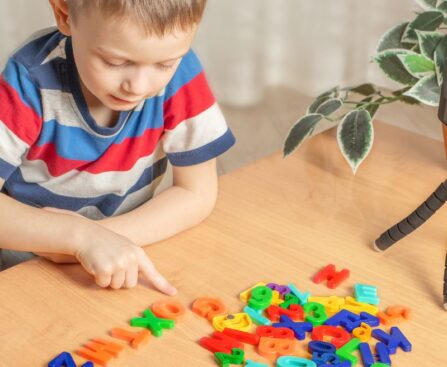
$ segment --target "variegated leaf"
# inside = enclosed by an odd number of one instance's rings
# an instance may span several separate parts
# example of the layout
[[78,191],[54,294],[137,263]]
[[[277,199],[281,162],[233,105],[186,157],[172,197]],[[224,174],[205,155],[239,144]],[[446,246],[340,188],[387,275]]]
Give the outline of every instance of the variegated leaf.
[[428,58],[423,55],[417,54],[415,55],[411,54],[409,55],[398,55],[398,57],[404,66],[407,71],[416,78],[420,79],[428,75],[435,74],[435,64],[432,60]]
[[441,85],[443,81],[444,70],[445,68],[445,64],[447,57],[447,35],[445,35],[438,44],[435,50],[434,59],[436,67],[436,72],[438,84]]
[[395,26],[387,31],[382,37],[379,41],[377,48],[377,52],[379,53],[386,50],[391,49],[409,49],[414,46],[412,43],[402,43],[402,38],[404,33],[408,26],[409,22],[406,22]]
[[345,88],[351,92],[359,94],[364,96],[368,96],[377,92],[377,91],[373,84],[369,83],[365,83],[354,87],[349,88]]
[[443,36],[443,34],[439,32],[416,31],[418,38],[421,53],[425,56],[433,60],[436,47],[437,47]]
[[393,50],[386,50],[376,55],[375,60],[384,73],[392,80],[405,85],[412,85],[416,83],[418,79],[413,76],[407,71],[397,55],[417,55],[417,53],[407,50]]
[[354,174],[355,174],[359,166],[367,156],[371,150],[373,141],[374,133],[370,113],[365,110],[353,110],[345,116],[338,126],[337,135],[338,144],[343,155],[351,167]]
[[339,86],[335,86],[329,90],[325,92],[324,92],[318,96],[317,95],[317,99],[325,97],[330,97],[330,98],[334,97],[338,97],[339,93]]
[[324,116],[329,116],[333,113],[340,109],[343,105],[343,101],[341,99],[337,98],[333,98],[326,101],[319,106],[316,112]]
[[435,75],[425,77],[419,81],[408,91],[404,95],[411,97],[427,105],[432,106],[438,106],[440,97],[441,90],[439,86]]
[[435,31],[442,24],[444,20],[444,16],[442,12],[437,10],[429,10],[431,11],[426,11],[417,15],[415,19],[409,24],[402,38],[402,42],[417,43],[418,41],[416,30],[427,31]]
[[432,9],[436,8],[437,4],[437,0],[416,0],[416,4],[417,2],[422,8],[426,10],[431,9]]
[[309,114],[316,113],[316,112],[321,105],[325,102],[331,99],[331,97],[327,95],[324,95],[317,97],[307,109],[305,114]]
[[410,105],[419,105],[420,103],[419,101],[411,97],[406,96],[403,94],[412,88],[410,87],[406,87],[402,89],[391,93],[395,96],[400,96],[401,98],[399,99],[400,101]]
[[385,99],[382,97],[379,98],[375,100],[370,99],[371,104],[370,104],[365,108],[364,109],[369,112],[371,119],[373,119],[378,110],[380,106],[379,102],[381,102]]
[[[379,102],[381,102],[385,99],[382,97],[380,97],[375,100],[373,100],[374,96],[370,96],[368,97],[363,99],[356,105],[356,109],[363,109],[369,112],[371,117],[371,119],[373,119],[380,106]],[[366,107],[363,106],[365,106],[365,102],[369,102],[371,104],[366,105]]]
[[299,119],[290,130],[285,141],[283,148],[283,152],[284,158],[290,154],[294,151],[303,143],[305,139],[311,135],[314,130],[316,125],[325,117],[320,114],[308,114]]
[[446,16],[447,14],[447,1],[443,0],[438,0],[437,6],[437,10],[439,10],[443,12],[444,16]]
[[306,114],[310,114],[316,112],[320,105],[332,98],[337,98],[339,94],[339,88],[340,87],[336,86],[325,92],[316,97],[316,98],[313,103],[309,106],[306,112]]

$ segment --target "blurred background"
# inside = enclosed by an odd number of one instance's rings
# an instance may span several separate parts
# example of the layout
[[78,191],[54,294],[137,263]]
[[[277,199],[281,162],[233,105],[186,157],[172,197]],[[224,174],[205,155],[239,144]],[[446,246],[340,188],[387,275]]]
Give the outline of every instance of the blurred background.
[[[336,85],[353,85],[367,81],[395,89],[371,60],[380,36],[392,26],[414,17],[414,13],[420,9],[413,0],[376,0],[372,1],[340,0],[208,0],[208,7],[194,46],[204,65],[211,85],[228,121],[238,140],[238,144],[219,160],[219,172],[224,173],[279,150],[292,124],[302,115],[314,96]],[[2,20],[0,27],[0,67],[2,68],[9,54],[34,31],[55,24],[47,0],[1,0],[0,5]],[[441,128],[434,108],[394,104],[379,111],[378,119],[436,139],[441,140]],[[331,126],[327,124],[319,126],[319,132]]]

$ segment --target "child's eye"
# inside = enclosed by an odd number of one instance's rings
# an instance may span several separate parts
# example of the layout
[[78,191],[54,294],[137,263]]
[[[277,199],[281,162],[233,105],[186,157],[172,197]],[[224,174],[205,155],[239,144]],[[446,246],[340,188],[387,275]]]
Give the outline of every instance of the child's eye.
[[111,67],[121,67],[127,64],[125,63],[127,62],[116,63],[105,60],[102,61],[108,66]]
[[173,68],[174,66],[174,64],[167,65],[165,64],[157,64],[158,68],[162,70],[168,70]]

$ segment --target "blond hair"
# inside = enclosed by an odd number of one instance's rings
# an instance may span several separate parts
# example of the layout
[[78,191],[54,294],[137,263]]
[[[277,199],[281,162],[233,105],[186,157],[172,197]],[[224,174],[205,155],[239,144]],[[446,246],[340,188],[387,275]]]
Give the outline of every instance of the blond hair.
[[71,19],[75,22],[80,14],[96,8],[105,16],[121,18],[130,17],[142,25],[147,33],[162,36],[175,29],[179,29],[184,31],[189,29],[194,25],[200,22],[206,4],[206,0],[65,0],[68,5]]

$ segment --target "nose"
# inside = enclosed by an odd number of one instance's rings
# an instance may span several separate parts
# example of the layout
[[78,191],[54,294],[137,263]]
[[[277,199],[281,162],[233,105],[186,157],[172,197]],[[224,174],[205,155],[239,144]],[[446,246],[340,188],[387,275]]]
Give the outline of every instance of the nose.
[[141,97],[147,95],[151,89],[150,86],[150,76],[148,72],[141,68],[138,68],[129,73],[124,80],[121,87],[124,92],[130,95],[133,95]]

